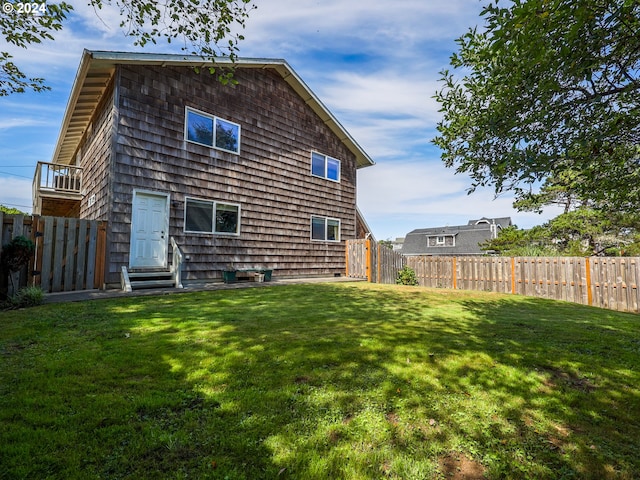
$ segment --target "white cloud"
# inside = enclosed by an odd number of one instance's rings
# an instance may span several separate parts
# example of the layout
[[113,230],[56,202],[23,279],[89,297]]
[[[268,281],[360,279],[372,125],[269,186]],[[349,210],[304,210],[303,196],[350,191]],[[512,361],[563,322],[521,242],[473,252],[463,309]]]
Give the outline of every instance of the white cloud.
[[[337,45],[345,46],[344,39],[352,39],[351,45],[357,45],[359,49],[382,56],[391,54],[395,57],[406,55],[414,56],[409,50],[417,43],[457,37],[478,21],[481,4],[470,0],[449,0],[445,2],[410,0],[355,2],[345,2],[341,0],[299,0],[293,4],[288,0],[271,0],[267,2],[256,2],[258,9],[252,13],[247,24],[247,43],[252,46],[256,42],[262,42],[293,50],[301,50],[317,48],[330,48]],[[307,38],[307,43],[298,42],[302,38]]]
[[14,128],[33,127],[39,127],[47,124],[47,121],[32,118],[18,117],[8,118],[0,119],[0,130],[10,129]]
[[350,72],[338,72],[325,85],[321,92],[322,96],[326,103],[341,111],[349,111],[356,112],[360,115],[392,116],[401,117],[406,116],[416,118],[429,124],[433,124],[439,119],[438,104],[432,97],[439,86],[437,82],[431,79],[429,74],[421,72],[410,74],[399,75],[394,69],[389,71],[376,71],[366,75]]
[[521,228],[528,228],[540,224],[562,212],[555,208],[548,208],[542,215],[517,212],[512,206],[514,196],[506,194],[496,198],[491,189],[479,189],[470,195],[466,193],[471,182],[466,176],[456,175],[436,159],[425,159],[421,161],[386,161],[359,171],[358,176],[358,205],[377,238],[382,239],[403,236],[411,230],[418,228],[466,224],[469,219],[485,217],[511,217],[513,222]]

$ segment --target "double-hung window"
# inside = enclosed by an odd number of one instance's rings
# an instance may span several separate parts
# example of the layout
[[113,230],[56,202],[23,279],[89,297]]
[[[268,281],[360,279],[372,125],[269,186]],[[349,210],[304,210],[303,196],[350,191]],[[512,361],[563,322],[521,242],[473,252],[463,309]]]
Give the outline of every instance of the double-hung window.
[[312,216],[311,221],[311,236],[312,240],[323,241],[331,241],[340,242],[340,220],[338,219],[316,216]]
[[190,142],[236,154],[240,154],[240,125],[206,113],[187,107],[185,117],[185,139]]
[[240,231],[240,205],[198,199],[186,197],[185,204],[184,231],[188,233],[201,233],[216,234],[239,235]]
[[334,158],[315,152],[311,152],[311,172],[313,176],[319,177],[338,182],[340,181],[340,161]]

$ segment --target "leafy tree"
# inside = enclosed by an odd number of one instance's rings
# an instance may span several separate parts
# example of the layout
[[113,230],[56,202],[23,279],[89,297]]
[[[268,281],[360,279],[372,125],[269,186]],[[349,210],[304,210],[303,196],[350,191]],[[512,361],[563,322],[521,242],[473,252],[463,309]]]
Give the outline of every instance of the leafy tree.
[[393,243],[390,238],[385,240],[382,240],[378,241],[378,244],[387,248],[393,250]]
[[0,204],[0,212],[11,215],[27,215],[26,213],[19,210],[15,208],[5,206]]
[[486,241],[480,245],[481,249],[490,253],[494,253],[503,256],[553,256],[558,255],[557,249],[548,240],[548,235],[543,227],[537,226],[529,230],[521,230],[517,226],[513,225],[499,231],[497,237]]
[[538,213],[542,213],[544,207],[553,205],[562,207],[565,213],[581,206],[589,203],[588,199],[578,193],[581,176],[577,173],[571,170],[564,171],[555,176],[547,177],[541,187],[538,193],[534,193],[531,191],[522,191],[512,205],[519,211],[529,211]]
[[472,176],[471,191],[479,186],[493,185],[497,193],[511,189],[521,192],[548,177],[560,178],[566,172],[580,173],[580,182],[575,185],[577,193],[596,201],[609,203],[619,209],[633,210],[640,202],[640,109],[637,104],[640,90],[640,2],[633,0],[511,0],[506,7],[494,0],[481,12],[486,21],[486,30],[473,29],[458,39],[459,51],[450,58],[453,71],[442,71],[442,89],[435,94],[443,114],[434,143],[443,150],[442,158],[446,165]]
[[[126,35],[134,38],[134,45],[143,46],[164,39],[170,43],[175,40],[183,42],[183,51],[212,60],[224,54],[234,61],[238,48],[238,43],[243,39],[243,35],[232,33],[233,24],[243,27],[251,9],[251,0],[169,0],[157,2],[150,0],[86,0],[97,12],[106,5],[115,5],[123,16],[120,25]],[[43,2],[43,11],[31,12],[31,8],[40,4],[29,4],[12,0],[4,0],[3,12],[0,16],[0,35],[10,44],[23,48],[49,40],[53,40],[55,32],[62,30],[67,17],[73,11],[73,6],[65,2]],[[39,91],[48,90],[43,78],[28,78],[12,60],[13,56],[6,52],[0,52],[0,97],[29,90]],[[216,73],[221,82],[226,83],[232,79],[233,72],[212,68],[210,73]]]
[[637,213],[629,214],[610,213],[597,209],[583,206],[562,214],[540,226],[527,230],[521,230],[514,226],[501,230],[497,237],[481,244],[481,248],[486,251],[491,251],[504,256],[557,256],[626,255],[637,255],[640,250],[640,217]]
[[601,211],[583,207],[560,215],[550,221],[546,224],[549,238],[555,242],[558,250],[568,255],[577,256],[591,255],[595,253],[597,246],[595,242],[609,230],[610,225],[605,216]]

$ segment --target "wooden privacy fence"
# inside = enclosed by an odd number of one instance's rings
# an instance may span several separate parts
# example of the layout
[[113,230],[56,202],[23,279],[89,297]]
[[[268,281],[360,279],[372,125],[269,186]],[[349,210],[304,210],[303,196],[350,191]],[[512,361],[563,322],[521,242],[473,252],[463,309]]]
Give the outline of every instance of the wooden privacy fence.
[[[561,300],[615,310],[640,313],[640,257],[537,257],[439,256],[407,256],[400,262],[397,258],[399,254],[383,247],[376,246],[373,241],[347,241],[347,276],[365,278],[372,282],[395,283],[396,272],[406,265],[415,270],[419,284],[426,287],[499,292]],[[379,253],[387,249],[392,255]]]
[[357,239],[346,241],[346,276],[353,278],[366,278],[370,282],[391,284],[395,283],[399,272],[406,264],[406,257],[394,251],[389,248],[369,239]]
[[34,258],[27,267],[13,277],[16,288],[29,285],[40,286],[46,293],[53,292],[83,290],[103,288],[105,269],[106,235],[106,222],[72,218],[13,215],[4,215],[0,211],[1,240],[0,249],[15,237],[22,235],[32,240],[36,246]]

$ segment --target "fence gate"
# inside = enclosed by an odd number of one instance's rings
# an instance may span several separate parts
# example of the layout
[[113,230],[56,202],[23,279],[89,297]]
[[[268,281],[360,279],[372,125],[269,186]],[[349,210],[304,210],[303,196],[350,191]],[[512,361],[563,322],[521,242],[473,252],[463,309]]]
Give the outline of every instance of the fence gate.
[[370,280],[370,272],[371,266],[369,253],[371,241],[363,239],[358,239],[354,240],[346,240],[346,276],[353,278],[365,278]]
[[0,248],[13,238],[22,235],[32,240],[36,247],[34,258],[24,270],[15,274],[13,279],[16,289],[29,285],[40,286],[45,293],[103,288],[104,282],[106,243],[106,222],[72,218],[11,215],[3,215],[0,211],[1,239]]
[[346,252],[347,276],[354,278],[366,278],[369,282],[394,284],[398,276],[398,272],[406,265],[406,258],[402,255],[383,245],[369,239],[359,239],[355,240],[347,240],[346,245]]

